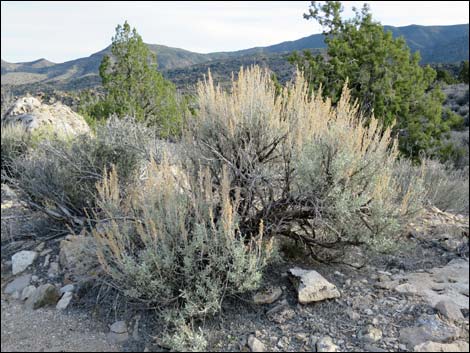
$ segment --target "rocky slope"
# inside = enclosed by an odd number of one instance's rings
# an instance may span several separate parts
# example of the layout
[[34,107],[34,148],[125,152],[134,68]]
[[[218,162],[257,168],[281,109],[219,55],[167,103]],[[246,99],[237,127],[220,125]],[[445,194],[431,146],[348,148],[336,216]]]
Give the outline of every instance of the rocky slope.
[[[414,351],[418,352],[445,351],[468,351],[469,327],[469,306],[468,217],[446,213],[431,208],[415,223],[410,225],[408,234],[393,254],[379,254],[357,251],[353,261],[327,265],[313,262],[298,249],[289,256],[289,248],[284,246],[285,261],[270,268],[266,277],[265,287],[256,293],[227,299],[222,314],[199,323],[213,351],[316,351],[320,352],[349,351]],[[94,284],[92,279],[96,263],[92,259],[80,257],[78,252],[91,240],[86,236],[51,237],[21,231],[9,225],[16,215],[26,215],[27,223],[32,221],[34,213],[24,208],[13,190],[2,185],[2,351],[62,350],[69,351],[94,349],[98,351],[121,350],[161,351],[168,349],[158,338],[163,326],[154,320],[153,312],[121,302],[117,296],[108,301],[102,294],[104,287]],[[84,318],[91,309],[97,314],[95,319]],[[11,274],[13,268],[22,269],[15,275]]]

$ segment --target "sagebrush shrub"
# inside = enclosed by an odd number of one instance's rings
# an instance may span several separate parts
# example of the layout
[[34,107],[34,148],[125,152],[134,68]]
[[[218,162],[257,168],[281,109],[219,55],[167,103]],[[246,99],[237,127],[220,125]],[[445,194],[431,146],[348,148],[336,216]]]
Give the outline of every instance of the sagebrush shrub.
[[109,170],[113,164],[119,172],[123,188],[133,178],[144,161],[149,159],[152,152],[150,148],[152,139],[149,130],[129,119],[110,119],[107,124],[99,128],[94,135],[83,134],[69,139],[53,138],[42,141],[24,157],[16,161],[14,166],[18,185],[40,206],[59,215],[68,221],[82,219],[92,213],[96,206],[96,183],[101,180],[104,172]]
[[388,129],[384,129],[374,117],[367,120],[360,114],[357,104],[350,103],[349,92],[345,87],[342,97],[334,108],[329,99],[323,100],[320,92],[311,95],[303,77],[299,72],[295,81],[279,93],[268,72],[256,67],[246,70],[242,69],[228,93],[215,86],[210,76],[198,86],[198,109],[185,134],[187,157],[196,170],[207,166],[218,181],[224,168],[228,168],[230,185],[240,189],[240,202],[237,210],[240,215],[240,228],[253,232],[255,226],[263,219],[267,231],[275,235],[282,235],[301,240],[312,246],[320,245],[328,247],[354,243],[372,243],[397,233],[403,223],[419,208],[420,195],[419,177],[413,179],[413,185],[406,190],[400,190],[400,184],[393,178],[393,165],[397,155],[397,146]]
[[404,159],[397,162],[395,168],[395,174],[402,176],[399,178],[402,185],[406,185],[418,175],[423,175],[424,192],[423,192],[426,205],[434,206],[444,211],[450,211],[462,213],[469,213],[469,171],[468,166],[461,169],[455,169],[451,164],[443,164],[437,161],[429,159],[423,160],[423,164],[419,166],[414,165],[411,161]]
[[144,177],[131,186],[126,196],[122,197],[117,170],[113,169],[98,185],[98,205],[102,212],[101,216],[105,220],[92,232],[96,239],[99,260],[111,283],[127,296],[160,308],[170,317],[194,318],[217,312],[225,295],[240,293],[257,288],[260,283],[263,268],[266,264],[272,250],[272,242],[263,242],[262,222],[258,227],[257,234],[248,239],[239,229],[236,202],[231,201],[229,195],[231,190],[226,175],[221,175],[223,181],[221,189],[214,188],[209,171],[201,172],[196,179],[186,178],[185,173],[164,161],[161,165],[151,161]]
[[32,142],[31,134],[25,129],[23,125],[17,124],[10,124],[1,126],[1,164],[2,182],[4,177],[12,177],[12,167],[15,160],[24,155],[29,148]]

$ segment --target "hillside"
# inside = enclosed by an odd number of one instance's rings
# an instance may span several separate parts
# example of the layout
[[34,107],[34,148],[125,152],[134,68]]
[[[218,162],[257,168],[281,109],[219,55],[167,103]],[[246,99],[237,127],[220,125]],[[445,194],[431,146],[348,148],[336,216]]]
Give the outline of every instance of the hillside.
[[[160,69],[180,87],[184,87],[195,82],[210,68],[214,71],[224,75],[233,71],[237,71],[240,65],[247,65],[260,62],[265,63],[282,77],[287,76],[290,69],[287,62],[280,63],[280,58],[286,59],[286,54],[295,50],[316,49],[325,48],[324,38],[322,34],[315,34],[293,41],[289,41],[269,46],[252,48],[230,52],[219,52],[203,54],[156,44],[148,44],[151,50],[156,53]],[[56,64],[44,59],[23,63],[11,63],[1,60],[1,67],[2,85],[15,85],[15,91],[23,91],[28,88],[35,88],[78,89],[95,86],[99,81],[97,74],[102,57],[110,51],[109,47],[87,57]],[[423,64],[436,62],[443,63],[450,63],[468,59],[469,55],[469,24],[448,26],[422,26],[414,25],[403,27],[384,26],[386,30],[391,30],[394,36],[403,36],[406,40],[412,51],[420,51]]]

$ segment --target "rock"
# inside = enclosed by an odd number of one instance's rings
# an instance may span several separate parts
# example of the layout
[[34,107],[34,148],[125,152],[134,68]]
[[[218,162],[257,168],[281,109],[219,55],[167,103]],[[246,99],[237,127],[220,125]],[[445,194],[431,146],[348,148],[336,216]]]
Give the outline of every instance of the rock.
[[60,242],[59,262],[64,271],[68,271],[68,277],[73,277],[77,282],[84,278],[87,278],[98,274],[100,270],[100,266],[95,251],[92,250],[96,248],[96,246],[94,238],[90,236],[78,235],[80,236],[70,235]]
[[446,342],[458,338],[460,335],[460,329],[454,326],[449,325],[443,322],[433,315],[423,315],[417,322],[417,326],[413,327],[403,328],[400,331],[400,341],[406,344],[410,347],[414,347],[420,344],[428,341],[437,342]]
[[13,275],[15,275],[24,271],[27,267],[31,265],[37,257],[38,256],[37,252],[33,251],[20,251],[12,256],[12,269]]
[[53,250],[49,248],[44,250],[40,253],[40,256],[45,256],[49,254],[53,251]]
[[360,333],[359,337],[365,341],[371,343],[377,342],[378,341],[382,339],[382,331],[379,329],[369,325],[364,331]]
[[282,337],[281,337],[277,343],[277,345],[279,348],[283,348],[285,351],[287,346],[288,347],[290,343],[290,341],[288,337],[284,336]]
[[27,300],[25,304],[27,308],[33,309],[37,309],[44,306],[49,305],[55,305],[59,299],[59,295],[56,287],[51,284],[45,284],[38,287],[31,295]]
[[48,253],[45,257],[43,265],[43,267],[47,267],[49,266],[49,262],[51,255],[49,254]]
[[290,307],[287,301],[288,300],[283,300],[280,304],[269,310],[266,314],[269,320],[275,322],[279,324],[282,324],[294,318],[296,314],[294,310]]
[[9,294],[10,295],[17,291],[20,292],[30,284],[31,278],[31,274],[26,274],[16,278],[5,287],[4,292],[5,294]]
[[71,301],[73,297],[73,293],[71,292],[65,292],[62,297],[57,304],[56,307],[57,310],[63,310],[67,308]]
[[49,278],[53,278],[58,276],[59,274],[59,263],[55,262],[51,262],[49,266],[48,275]]
[[23,301],[27,300],[35,291],[36,289],[36,287],[32,285],[29,285],[22,290],[20,298]]
[[265,346],[262,342],[253,335],[250,335],[248,338],[247,342],[249,349],[250,347],[251,352],[264,352],[266,351]]
[[461,309],[469,309],[469,302],[467,293],[469,289],[469,264],[468,260],[462,259],[457,259],[450,262],[444,267],[434,268],[426,272],[421,272],[409,273],[401,275],[397,275],[394,280],[404,281],[405,283],[395,286],[395,291],[405,294],[417,295],[423,297],[430,306],[435,307],[441,301],[448,300],[454,303]]
[[67,292],[74,292],[75,288],[75,286],[73,284],[69,284],[64,286],[60,289],[60,293],[61,295]]
[[447,318],[453,321],[460,321],[464,319],[464,317],[459,306],[456,305],[453,301],[449,300],[443,300],[439,302],[438,302],[435,307],[439,312]]
[[117,344],[123,343],[127,341],[129,337],[129,336],[128,332],[122,333],[123,334],[118,334],[113,332],[109,332],[107,335],[107,338],[110,343]]
[[2,121],[5,124],[20,124],[24,126],[27,132],[31,132],[35,130],[44,128],[58,134],[67,136],[90,132],[90,128],[83,117],[77,113],[73,112],[71,108],[59,102],[52,105],[42,104],[38,99],[31,97],[20,97],[6,113]]
[[44,250],[45,246],[45,244],[46,243],[42,242],[40,244],[39,243],[37,247],[36,245],[35,252],[36,250],[39,254],[40,253]]
[[253,299],[254,303],[259,305],[264,304],[269,304],[273,303],[277,300],[279,299],[282,294],[282,289],[278,287],[276,287],[263,292],[257,293],[257,294],[253,296]]
[[332,338],[328,336],[325,336],[320,339],[316,342],[316,346],[317,352],[337,352],[339,351],[339,347],[334,344]]
[[366,344],[364,347],[364,351],[369,352],[388,352],[387,350],[380,348],[374,345]]
[[125,333],[128,331],[127,328],[125,321],[115,321],[110,327],[110,331],[119,334]]
[[469,352],[469,343],[462,341],[457,341],[449,344],[445,344],[433,342],[426,342],[418,345],[413,348],[414,352]]
[[346,313],[347,313],[348,317],[353,321],[358,321],[360,318],[360,314],[350,309],[348,309]]
[[301,304],[305,304],[318,301],[340,297],[340,294],[336,286],[329,282],[317,272],[313,270],[304,270],[299,268],[295,268],[288,271],[295,277],[300,279],[297,290],[298,292],[298,299]]

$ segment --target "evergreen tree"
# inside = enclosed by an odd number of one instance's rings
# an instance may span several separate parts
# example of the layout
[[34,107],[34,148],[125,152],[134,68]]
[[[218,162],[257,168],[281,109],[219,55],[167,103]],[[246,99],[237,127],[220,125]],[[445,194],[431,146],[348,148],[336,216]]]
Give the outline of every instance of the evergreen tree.
[[156,55],[149,49],[135,29],[131,29],[127,21],[122,25],[117,26],[115,35],[112,39],[111,56],[104,56],[99,69],[105,94],[104,100],[98,103],[99,107],[95,107],[94,112],[101,115],[116,114],[120,116],[129,115],[134,116],[138,121],[142,121],[151,126],[155,126],[159,131],[161,136],[170,136],[178,133],[181,127],[182,117],[182,104],[179,102],[174,84],[164,79],[161,73],[157,71],[157,64]]
[[447,153],[447,149],[442,146],[441,135],[449,130],[451,124],[442,120],[442,104],[445,98],[439,87],[435,83],[436,73],[430,66],[420,67],[420,53],[411,54],[404,38],[393,39],[391,32],[385,32],[381,24],[373,20],[369,7],[365,5],[361,10],[354,9],[355,15],[352,19],[346,20],[341,17],[343,9],[339,1],[328,1],[323,4],[312,1],[309,11],[304,17],[318,21],[323,28],[327,47],[327,56],[313,55],[307,51],[302,55],[295,53],[290,57],[290,61],[295,64],[305,73],[311,84],[312,89],[318,90],[321,86],[324,95],[332,98],[333,104],[338,101],[344,83],[348,80],[352,96],[358,99],[362,110],[367,115],[374,114],[387,127],[396,122],[395,133],[399,136],[400,149],[404,154],[417,158],[423,151],[436,154]]
[[459,79],[460,81],[468,84],[469,82],[469,61],[467,60],[468,61],[463,61],[461,64],[461,66],[459,74]]

